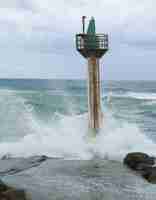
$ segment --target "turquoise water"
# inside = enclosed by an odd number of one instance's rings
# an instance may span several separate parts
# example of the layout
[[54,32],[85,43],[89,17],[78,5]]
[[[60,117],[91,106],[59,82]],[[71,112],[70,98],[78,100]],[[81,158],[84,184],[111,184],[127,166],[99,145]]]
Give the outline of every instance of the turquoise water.
[[[33,199],[95,199],[99,200],[104,199],[122,199],[126,200],[133,199],[153,200],[156,193],[155,187],[145,182],[141,178],[136,176],[122,166],[122,160],[127,152],[138,151],[146,152],[156,157],[156,125],[155,121],[156,115],[156,82],[151,82],[139,81],[135,82],[125,81],[110,81],[102,82],[102,106],[104,114],[103,126],[94,144],[89,141],[87,137],[88,133],[87,106],[87,90],[85,81],[78,80],[74,81],[68,80],[12,80],[2,79],[0,83],[0,157],[7,155],[13,159],[1,160],[0,174],[3,174],[4,180],[11,184],[19,185],[27,189],[33,195]],[[54,159],[49,159],[37,167],[31,168],[29,164],[32,156],[39,156],[44,155]],[[18,168],[17,173],[12,174],[8,174],[9,168]],[[28,165],[27,170],[22,166],[23,158]],[[41,194],[37,196],[37,190],[40,190]]]

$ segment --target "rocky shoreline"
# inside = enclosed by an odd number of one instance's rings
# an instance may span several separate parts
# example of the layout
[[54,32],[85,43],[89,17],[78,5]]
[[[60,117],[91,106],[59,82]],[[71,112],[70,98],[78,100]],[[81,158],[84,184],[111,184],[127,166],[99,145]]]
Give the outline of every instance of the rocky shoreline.
[[[131,152],[133,153],[128,153],[125,157],[123,161],[123,164],[130,169],[150,183],[156,184],[156,158],[144,153],[138,152]],[[1,180],[0,181],[0,200],[31,200],[31,196],[23,189],[22,189],[11,187],[6,184]],[[29,164],[26,166],[25,164],[24,169],[27,169],[29,165],[30,168],[40,165],[43,161],[47,160],[47,157],[42,156],[40,157],[31,158],[27,164]],[[22,170],[17,168],[15,171],[20,171]],[[11,171],[11,174],[14,174],[13,171]],[[10,170],[9,173],[10,175]]]

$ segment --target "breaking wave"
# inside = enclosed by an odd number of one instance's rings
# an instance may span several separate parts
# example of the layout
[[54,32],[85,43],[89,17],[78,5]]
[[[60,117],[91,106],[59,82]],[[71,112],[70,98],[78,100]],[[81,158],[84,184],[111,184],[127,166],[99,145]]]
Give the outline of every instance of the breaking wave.
[[[72,114],[68,115],[63,115],[59,113],[52,115],[48,124],[38,119],[34,112],[32,105],[27,104],[25,99],[12,91],[2,90],[0,97],[0,125],[1,129],[0,156],[7,154],[17,157],[18,156],[26,157],[36,155],[46,155],[52,157],[60,157],[66,159],[91,159],[95,156],[100,156],[101,158],[116,159],[120,160],[124,157],[126,153],[134,151],[142,151],[156,156],[156,144],[149,138],[142,133],[136,124],[132,124],[117,119],[108,111],[105,112],[103,127],[94,141],[89,137],[87,117],[87,113],[79,115]],[[134,96],[133,92],[131,95]]]

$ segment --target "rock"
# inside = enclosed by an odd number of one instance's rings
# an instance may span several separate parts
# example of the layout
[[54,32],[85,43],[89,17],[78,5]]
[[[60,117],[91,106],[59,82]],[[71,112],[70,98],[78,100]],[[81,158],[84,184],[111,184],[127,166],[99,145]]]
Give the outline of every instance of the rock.
[[156,167],[154,166],[155,162],[155,158],[148,155],[144,153],[136,152],[132,153],[127,154],[123,162],[124,162],[124,166],[125,165],[131,169],[135,171],[149,182],[151,183],[155,183],[156,185]]
[[27,200],[27,198],[24,190],[16,189],[9,189],[11,190],[7,190],[7,191],[2,193],[2,196],[4,200]]
[[156,184],[156,167],[152,167],[147,170],[145,170],[146,174],[143,176],[147,181],[151,183]]
[[130,168],[131,169],[135,170],[139,170],[140,167],[144,165],[145,166],[146,164],[146,168],[148,166],[151,166],[155,164],[155,160],[154,157],[150,157],[150,156],[144,153],[138,152],[133,152],[135,153],[131,153],[127,154],[124,160],[124,164]]
[[10,189],[10,187],[8,186],[0,180],[0,193],[4,192]]
[[20,189],[12,188],[8,186],[4,183],[1,181],[0,182],[0,200],[28,200],[28,199],[30,200],[30,197],[27,196],[24,190]]

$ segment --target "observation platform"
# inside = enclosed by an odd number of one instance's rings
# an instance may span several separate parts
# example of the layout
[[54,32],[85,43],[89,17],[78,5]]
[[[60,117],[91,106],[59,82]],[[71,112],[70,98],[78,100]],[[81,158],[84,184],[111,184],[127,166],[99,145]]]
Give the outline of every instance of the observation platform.
[[108,46],[108,35],[106,34],[85,34],[81,33],[83,34],[77,34],[76,37],[76,46],[77,50],[83,57],[88,58],[92,56],[95,56],[96,58],[100,58],[107,52],[109,47]]

